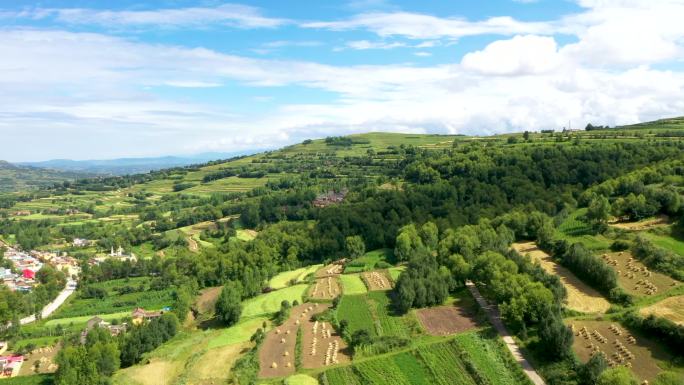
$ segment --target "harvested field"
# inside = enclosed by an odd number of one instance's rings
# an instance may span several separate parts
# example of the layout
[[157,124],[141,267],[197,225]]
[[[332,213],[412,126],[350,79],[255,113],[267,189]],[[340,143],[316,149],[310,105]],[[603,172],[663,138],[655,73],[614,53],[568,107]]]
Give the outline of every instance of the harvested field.
[[296,321],[300,318],[297,317],[307,305],[305,304],[292,308],[292,316],[285,322],[281,325],[276,327],[267,334],[259,351],[259,358],[260,366],[259,377],[265,378],[274,377],[280,377],[294,374],[295,370],[295,351],[297,330],[299,326]]
[[592,351],[604,353],[612,366],[622,365],[630,367],[641,383],[644,379],[650,381],[661,371],[658,365],[658,361],[667,361],[672,358],[656,343],[631,332],[618,323],[606,321],[569,321],[575,335],[573,349],[583,363],[591,357]]
[[309,294],[310,298],[315,299],[324,299],[331,300],[340,295],[341,295],[341,287],[338,276],[329,276],[325,278],[320,278],[316,280],[314,284],[310,287]]
[[573,273],[556,262],[546,253],[537,247],[534,242],[528,242],[524,243],[515,243],[511,246],[521,254],[530,256],[533,261],[538,261],[547,272],[559,276],[567,291],[568,296],[566,306],[570,309],[578,311],[590,313],[597,312],[604,312],[609,309],[610,303],[597,291],[577,278]]
[[[159,360],[155,360],[144,366],[136,366],[130,369],[127,374],[130,379],[136,384],[147,385],[167,385],[171,384],[175,376],[176,367],[173,363]],[[129,383],[128,380],[125,381]]]
[[[329,323],[319,323],[311,320],[312,316],[328,309],[330,305],[326,304],[308,303],[291,308],[291,317],[280,326],[276,327],[267,334],[259,353],[260,368],[259,377],[265,378],[286,376],[294,373],[296,338],[298,328],[302,327],[302,365],[306,368],[316,368],[336,363],[332,359],[340,363],[349,361],[349,357],[345,352],[334,350],[330,344],[336,344],[338,350],[346,350],[346,345],[340,336],[336,334]],[[316,338],[316,349],[312,349],[314,338]],[[314,333],[314,325],[316,325],[316,333]],[[326,330],[324,338],[322,330]],[[326,333],[331,330],[331,334]],[[337,352],[333,356],[333,351]]]
[[316,278],[321,278],[341,274],[344,268],[343,265],[339,264],[331,264],[324,266],[318,270],[315,274]]
[[645,316],[653,314],[653,315],[667,319],[673,322],[684,326],[684,295],[679,295],[681,296],[670,297],[649,306],[641,309],[640,313]]
[[186,384],[191,385],[199,385],[225,383],[228,379],[230,372],[227,368],[231,368],[237,359],[243,352],[243,350],[249,347],[249,343],[245,343],[239,344],[235,344],[207,350],[205,353],[188,372],[188,379]]
[[391,290],[393,286],[392,285],[392,281],[388,278],[386,270],[378,270],[380,271],[364,272],[361,276],[369,290]]
[[661,215],[655,218],[651,218],[640,221],[634,222],[614,222],[610,223],[610,226],[624,230],[637,231],[647,230],[653,228],[666,226],[670,224],[670,221],[668,217],[664,215]]
[[307,369],[316,368],[338,364],[346,363],[350,361],[350,353],[347,348],[346,344],[333,328],[331,324],[327,322],[312,321],[310,316],[325,311],[331,306],[327,304],[321,304],[315,307],[303,318],[307,319],[300,324],[303,329],[302,350],[302,366]]
[[[21,376],[31,375],[41,373],[39,374],[53,373],[57,370],[57,366],[54,361],[55,358],[60,349],[61,344],[58,345],[34,349],[30,354],[25,355],[25,360],[20,369],[19,374]],[[34,370],[36,361],[40,363],[37,371]]]
[[630,252],[621,252],[601,254],[604,261],[618,273],[618,280],[620,285],[630,294],[637,296],[646,296],[653,295],[667,291],[677,286],[679,282],[663,274],[654,271],[650,271],[645,265],[632,256]]
[[475,317],[475,313],[473,309],[452,305],[429,308],[420,309],[415,312],[417,316],[427,333],[434,336],[443,336],[466,331],[477,328],[479,325]]

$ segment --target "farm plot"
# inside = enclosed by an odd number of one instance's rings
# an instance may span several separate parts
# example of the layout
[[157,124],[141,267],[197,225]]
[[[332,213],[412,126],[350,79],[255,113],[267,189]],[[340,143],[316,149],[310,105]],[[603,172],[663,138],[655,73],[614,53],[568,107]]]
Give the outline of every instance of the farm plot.
[[632,231],[641,231],[646,230],[657,227],[662,227],[667,226],[670,222],[669,218],[665,215],[661,215],[654,218],[649,218],[641,221],[631,222],[620,222],[616,221],[609,224],[611,226],[620,229]]
[[342,297],[337,311],[339,320],[347,320],[350,332],[352,333],[358,330],[364,329],[368,331],[373,335],[377,335],[372,313],[366,300],[366,296],[361,294],[362,295],[346,295]]
[[642,315],[647,316],[652,314],[658,317],[662,317],[680,325],[684,325],[684,295],[667,298],[649,306],[641,309],[640,312]]
[[535,243],[530,242],[524,243],[515,243],[511,246],[521,254],[530,256],[533,261],[539,261],[543,269],[552,274],[558,275],[567,291],[567,307],[573,310],[590,313],[595,312],[604,312],[609,309],[610,303],[597,291],[577,278],[572,272],[557,263],[546,253],[537,247]]
[[276,289],[284,288],[293,283],[295,284],[303,282],[310,274],[314,273],[323,266],[319,264],[315,265],[304,267],[294,270],[283,272],[273,277],[269,282],[269,287]]
[[342,284],[342,290],[344,295],[352,295],[363,294],[368,291],[366,286],[361,279],[359,274],[347,274],[339,276]]
[[306,284],[300,284],[257,296],[244,302],[243,305],[242,317],[246,318],[251,317],[260,316],[277,312],[280,308],[282,301],[287,300],[291,302],[295,300],[301,302],[304,294],[307,288]]
[[371,251],[362,256],[347,263],[344,268],[344,274],[363,272],[364,271],[369,271],[379,267],[379,264],[391,264],[394,260],[393,249],[379,249],[377,250]]
[[317,278],[322,278],[330,276],[337,275],[341,274],[343,270],[343,265],[334,263],[322,267],[318,270],[316,271],[315,276]]
[[303,331],[302,336],[302,366],[308,369],[313,368],[317,368],[332,365],[350,362],[350,353],[343,339],[335,331],[331,324],[327,322],[312,321],[312,315],[325,311],[331,306],[327,304],[309,304],[305,309],[312,309],[307,313],[293,313],[293,317],[298,317],[302,320],[301,325]]
[[[510,385],[529,384],[519,368],[510,368],[501,354],[508,354],[499,348],[495,342],[472,333],[467,333],[462,341],[454,340],[422,346],[410,351],[380,357],[349,366],[331,369],[322,374],[330,385],[373,385],[377,384],[424,385],[432,384],[445,385],[473,385],[477,384],[466,367],[468,365],[482,376],[487,383],[494,385]],[[468,352],[470,362],[464,363],[463,351]]]
[[411,313],[404,316],[394,315],[389,298],[386,291],[374,291],[364,295],[343,296],[337,312],[339,320],[348,320],[350,333],[363,329],[368,331],[371,335],[404,337],[407,338],[411,336],[411,324],[415,324],[416,322]]
[[664,292],[678,285],[678,281],[658,272],[651,271],[642,263],[635,258],[628,252],[618,252],[601,254],[604,261],[615,270],[618,275],[618,283],[630,294],[638,296],[646,296],[653,295]]
[[475,310],[456,305],[441,306],[416,310],[416,314],[418,318],[428,334],[435,336],[444,336],[477,328],[479,326],[475,316]]
[[658,361],[669,358],[668,354],[659,346],[655,343],[631,332],[619,324],[606,321],[571,321],[570,326],[573,330],[575,335],[573,349],[583,362],[588,361],[592,354],[604,354],[612,367],[622,365],[630,368],[641,381],[646,380],[651,381],[661,370],[658,365]]
[[395,315],[394,310],[391,305],[390,300],[386,291],[376,291],[367,293],[367,300],[370,306],[372,316],[375,322],[375,326],[379,335],[384,336],[410,337],[411,333],[410,326],[412,320],[414,325],[416,322],[411,313],[403,316]]
[[331,300],[340,295],[341,295],[341,286],[339,282],[339,276],[329,276],[325,278],[320,278],[316,280],[314,284],[310,287],[309,294],[310,298],[314,299],[327,300]]
[[392,290],[392,282],[387,276],[387,270],[381,270],[379,271],[365,272],[361,274],[362,277],[368,289],[372,291],[377,290]]
[[491,384],[498,385],[509,385],[532,384],[529,380],[518,363],[514,361],[510,353],[501,341],[496,335],[485,335],[481,333],[471,332],[457,335],[455,339],[462,352],[466,352],[468,359],[464,358],[464,362],[470,361],[479,375],[487,379]]

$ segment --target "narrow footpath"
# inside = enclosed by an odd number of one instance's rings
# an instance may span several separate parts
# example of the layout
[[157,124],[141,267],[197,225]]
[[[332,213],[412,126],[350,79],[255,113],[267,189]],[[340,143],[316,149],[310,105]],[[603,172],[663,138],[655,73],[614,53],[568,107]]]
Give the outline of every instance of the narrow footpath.
[[467,281],[466,285],[478,303],[487,314],[491,322],[503,340],[515,359],[522,367],[525,373],[532,382],[536,385],[546,385],[543,379],[535,370],[529,362],[523,355],[520,349],[504,325],[501,319],[500,313],[497,306],[493,304],[490,305],[481,294],[475,284],[471,281]]

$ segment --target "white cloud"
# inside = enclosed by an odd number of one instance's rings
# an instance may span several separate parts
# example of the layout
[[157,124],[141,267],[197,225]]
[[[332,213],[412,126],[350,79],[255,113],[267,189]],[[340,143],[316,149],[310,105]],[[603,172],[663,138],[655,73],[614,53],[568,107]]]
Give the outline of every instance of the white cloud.
[[413,39],[437,39],[446,38],[455,39],[460,37],[487,34],[497,34],[504,35],[549,33],[551,29],[550,23],[538,22],[523,22],[507,16],[490,18],[482,21],[470,21],[460,18],[442,18],[429,15],[405,12],[394,12],[390,13],[369,13],[357,15],[348,20],[336,21],[324,21],[304,23],[300,26],[306,28],[327,29],[337,31],[341,31],[357,29],[366,29],[384,37],[389,36],[401,36]]
[[433,55],[429,52],[421,51],[417,51],[419,52],[415,52],[414,55],[420,57],[429,57]]
[[482,50],[469,53],[464,56],[461,63],[464,69],[487,75],[499,75],[516,76],[546,73],[554,69],[559,65],[560,61],[555,40],[551,37],[546,37],[531,35],[517,36],[511,39],[495,41],[487,46]]
[[351,41],[346,43],[347,47],[358,50],[381,49],[391,49],[395,48],[406,47],[406,43],[396,42],[373,42],[366,40],[360,40],[358,41]]
[[[504,18],[471,21],[406,13],[364,14],[342,22],[327,22],[316,27],[341,30],[363,28],[382,37],[354,43],[358,49],[384,48],[396,42],[406,45],[408,56],[428,54],[424,49],[472,34],[497,34],[503,37],[449,64],[422,66],[414,64],[372,65],[332,65],[299,60],[256,59],[206,49],[154,44],[94,33],[76,33],[57,30],[0,30],[0,135],[10,143],[43,143],[32,147],[8,146],[1,155],[13,160],[55,157],[96,158],[126,155],[153,155],[183,151],[222,150],[273,147],[307,138],[367,131],[441,132],[479,134],[527,129],[560,128],[570,120],[575,128],[587,124],[622,124],[682,114],[684,107],[684,73],[673,66],[671,70],[661,69],[683,58],[682,1],[648,2],[608,0],[582,0],[583,12],[547,22],[531,23]],[[159,87],[225,87],[228,93],[235,84],[258,89],[244,98],[259,102],[256,113],[218,101],[194,100],[159,93]],[[284,100],[268,90],[283,86],[320,90],[331,96],[324,101],[292,98]],[[556,33],[572,34],[577,40],[560,47]],[[277,40],[262,49],[275,49],[295,43]]]
[[21,11],[0,13],[0,17],[39,19],[53,18],[59,22],[74,24],[101,25],[107,27],[142,26],[192,27],[203,27],[210,24],[221,24],[244,28],[271,28],[286,24],[287,20],[262,16],[258,8],[237,4],[224,4],[214,7],[199,7],[144,10],[103,10],[83,8],[40,8],[26,9]]

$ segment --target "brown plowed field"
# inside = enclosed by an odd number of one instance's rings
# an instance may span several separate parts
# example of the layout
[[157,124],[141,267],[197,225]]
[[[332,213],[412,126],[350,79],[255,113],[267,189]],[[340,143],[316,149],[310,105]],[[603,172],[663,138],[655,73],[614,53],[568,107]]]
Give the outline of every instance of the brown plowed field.
[[418,309],[415,313],[428,334],[435,336],[444,336],[474,329],[481,325],[476,321],[474,311],[455,305],[449,305],[430,308]]

